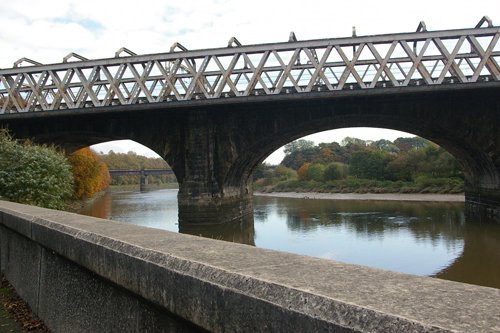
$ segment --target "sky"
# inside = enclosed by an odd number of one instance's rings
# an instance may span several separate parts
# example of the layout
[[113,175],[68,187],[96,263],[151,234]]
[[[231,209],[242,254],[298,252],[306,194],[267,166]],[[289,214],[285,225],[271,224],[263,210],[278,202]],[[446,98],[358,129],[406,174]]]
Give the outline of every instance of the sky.
[[[293,30],[298,40],[344,37],[350,36],[355,25],[357,36],[415,31],[420,21],[425,21],[428,31],[474,27],[484,15],[489,16],[497,26],[500,22],[500,0],[424,0],[416,1],[394,0],[376,0],[339,1],[329,0],[301,1],[291,0],[284,1],[254,0],[250,1],[234,0],[144,0],[140,1],[122,0],[18,0],[14,1],[0,0],[0,68],[9,68],[20,58],[26,57],[44,64],[61,62],[67,54],[74,52],[91,59],[114,57],[115,52],[123,46],[139,54],[168,52],[172,43],[179,42],[190,50],[227,46],[228,40],[234,36],[243,44],[255,44],[286,41]],[[359,128],[322,132],[305,138],[317,142],[340,142],[346,135],[366,140],[377,140],[382,138],[393,140],[398,137],[412,135],[387,130]],[[140,154],[153,156],[153,151],[127,140],[94,146],[94,150],[106,152],[111,148],[116,152],[135,151]],[[270,156],[267,161],[271,163],[279,163],[284,154],[280,151]]]

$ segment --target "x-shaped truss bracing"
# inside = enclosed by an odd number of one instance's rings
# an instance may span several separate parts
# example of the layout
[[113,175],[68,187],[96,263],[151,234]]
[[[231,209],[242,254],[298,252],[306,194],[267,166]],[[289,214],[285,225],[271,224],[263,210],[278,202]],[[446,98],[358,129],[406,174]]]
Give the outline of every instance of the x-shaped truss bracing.
[[349,90],[354,89],[385,89],[423,85],[464,84],[483,82],[500,81],[500,27],[495,27],[482,28],[360,37],[303,41],[245,46],[240,45],[217,49],[173,52],[142,56],[132,53],[128,56],[97,60],[88,60],[78,56],[76,61],[50,65],[43,65],[33,62],[33,66],[0,69],[0,114],[51,110],[93,108],[117,105],[131,105],[143,103],[165,103],[198,99],[236,98],[243,96],[252,96]]

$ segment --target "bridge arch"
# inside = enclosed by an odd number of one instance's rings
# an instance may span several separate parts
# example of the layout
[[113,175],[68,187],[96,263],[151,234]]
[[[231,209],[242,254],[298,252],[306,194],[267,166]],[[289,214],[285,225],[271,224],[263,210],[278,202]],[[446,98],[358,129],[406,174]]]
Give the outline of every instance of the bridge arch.
[[309,134],[336,128],[363,126],[394,129],[415,134],[438,144],[455,156],[462,166],[466,177],[466,206],[470,211],[481,212],[494,219],[500,220],[500,109],[497,88],[463,88],[459,85],[456,89],[432,90],[427,88],[410,92],[395,90],[390,93],[375,94],[367,91],[356,91],[351,94],[335,95],[285,95],[270,99],[242,99],[225,103],[219,102],[202,106],[187,104],[174,108],[143,110],[118,110],[113,112],[85,113],[75,115],[56,112],[24,118],[12,118],[6,123],[16,137],[32,138],[36,141],[55,143],[70,149],[115,139],[130,139],[142,144],[156,152],[172,167],[179,184],[179,215],[181,220],[197,223],[227,222],[252,213],[252,189],[250,177],[254,168],[276,149],[291,141]]
[[[396,97],[391,104],[364,103],[355,101],[356,107],[334,102],[330,105],[314,105],[309,104],[301,106],[301,114],[290,114],[290,110],[283,117],[289,119],[288,123],[282,122],[277,130],[265,129],[251,147],[245,150],[237,159],[228,173],[227,183],[236,185],[241,178],[249,180],[253,170],[275,150],[288,143],[304,136],[327,130],[349,127],[371,127],[391,129],[411,133],[429,140],[441,146],[455,157],[463,169],[468,189],[480,187],[496,188],[500,182],[500,175],[498,161],[498,151],[492,150],[492,132],[480,133],[482,130],[471,128],[471,125],[478,122],[478,115],[484,112],[484,106],[474,104],[475,98],[463,96],[456,101],[451,101],[450,97],[436,96],[429,95],[425,98],[432,98],[435,102],[421,101],[422,96],[406,97],[399,101]],[[498,114],[490,119],[498,119]]]
[[[352,115],[341,119],[337,119],[330,117],[312,119],[308,122],[299,124],[289,129],[280,137],[261,145],[257,145],[252,149],[248,150],[248,155],[241,156],[241,160],[234,164],[234,169],[228,175],[228,177],[236,177],[234,183],[237,183],[238,174],[242,174],[247,181],[251,181],[250,178],[255,168],[261,163],[272,153],[281,147],[293,141],[306,136],[324,131],[345,128],[360,127],[381,128],[395,130],[413,134],[433,142],[439,145],[455,157],[462,168],[467,183],[472,184],[476,181],[477,175],[481,175],[484,181],[494,183],[498,183],[499,177],[499,173],[492,159],[467,144],[448,140],[446,134],[437,135],[428,127],[418,122],[418,119],[410,119],[406,117],[395,118],[389,118],[377,116],[369,117],[364,115],[362,119],[357,115]],[[228,179],[228,183],[233,181]]]

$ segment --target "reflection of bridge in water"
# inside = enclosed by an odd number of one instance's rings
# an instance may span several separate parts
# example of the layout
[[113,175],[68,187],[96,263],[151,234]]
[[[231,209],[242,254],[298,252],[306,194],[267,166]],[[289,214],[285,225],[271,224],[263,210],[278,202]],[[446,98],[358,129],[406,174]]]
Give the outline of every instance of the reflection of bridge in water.
[[466,223],[463,228],[464,246],[462,254],[450,265],[434,275],[435,277],[478,285],[491,286],[496,288],[500,288],[500,270],[498,269],[500,261],[500,227],[497,225],[490,225],[486,229],[484,224],[472,223]]
[[131,169],[110,169],[109,173],[111,177],[127,176],[131,175],[140,176],[140,190],[145,191],[148,184],[148,175],[169,175],[175,173],[170,169],[143,169],[139,170]]

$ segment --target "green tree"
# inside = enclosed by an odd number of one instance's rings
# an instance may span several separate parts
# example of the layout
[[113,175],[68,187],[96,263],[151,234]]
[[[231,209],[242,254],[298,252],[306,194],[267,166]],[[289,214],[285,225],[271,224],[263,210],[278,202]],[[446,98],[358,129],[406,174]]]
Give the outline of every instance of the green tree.
[[10,137],[6,130],[0,130],[0,197],[9,200],[17,202],[49,208],[59,209],[63,209],[72,193],[72,175],[70,170],[70,166],[63,154],[57,151],[54,147],[44,146],[38,146],[26,141],[22,142],[14,140]]
[[342,146],[349,147],[366,147],[367,144],[366,141],[365,141],[361,139],[350,137],[346,137],[342,140],[341,144]]
[[394,143],[388,140],[382,139],[381,140],[375,141],[370,145],[370,146],[375,148],[381,150],[391,153],[397,154],[400,150]]
[[387,179],[387,174],[385,169],[388,164],[393,158],[387,152],[379,151],[370,151],[367,150],[363,151],[359,151],[353,154],[350,165],[350,171],[351,175],[359,178],[370,179],[375,179],[382,180]]
[[284,146],[284,150],[285,154],[290,154],[294,153],[298,151],[305,150],[314,147],[314,142],[309,140],[301,139],[292,142]]

